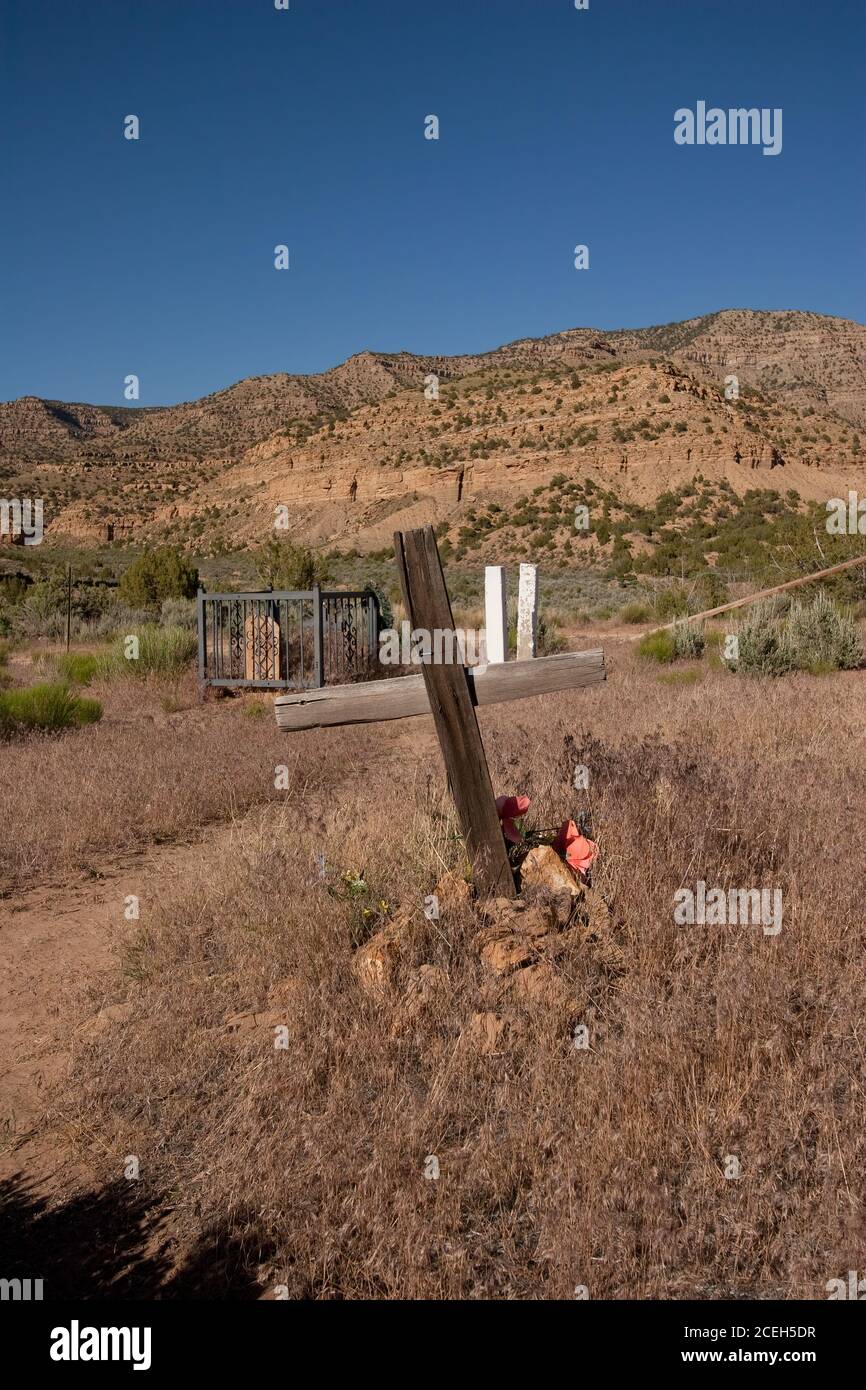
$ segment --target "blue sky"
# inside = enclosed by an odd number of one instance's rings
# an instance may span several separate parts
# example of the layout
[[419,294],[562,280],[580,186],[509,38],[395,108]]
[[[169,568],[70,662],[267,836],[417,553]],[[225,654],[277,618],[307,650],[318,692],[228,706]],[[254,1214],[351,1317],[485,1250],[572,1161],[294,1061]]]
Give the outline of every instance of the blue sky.
[[[51,0],[0,0],[0,400],[26,394],[124,405],[123,378],[139,375],[142,406],[193,398],[255,373],[321,371],[362,349],[455,353],[583,325],[611,328],[671,321],[724,307],[803,308],[866,321],[863,263],[866,174],[866,4],[857,0],[592,0],[586,13],[564,0],[298,0],[285,13],[268,0]],[[756,147],[680,147],[673,140],[674,110],[702,101],[719,106],[783,108],[783,153],[768,158]],[[140,116],[141,140],[123,139],[123,117]],[[277,243],[290,246],[290,271],[272,268]],[[575,244],[590,246],[590,270],[573,269]],[[440,140],[424,140],[426,115],[440,117]]]

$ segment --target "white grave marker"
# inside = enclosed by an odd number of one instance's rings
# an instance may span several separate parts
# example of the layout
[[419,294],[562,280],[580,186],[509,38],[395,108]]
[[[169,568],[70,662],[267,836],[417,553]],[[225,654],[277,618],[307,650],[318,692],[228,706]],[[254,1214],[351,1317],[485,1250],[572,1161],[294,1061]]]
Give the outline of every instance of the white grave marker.
[[500,566],[485,566],[485,607],[486,659],[489,664],[497,664],[506,661],[508,647],[507,636],[507,615],[505,569]]
[[517,660],[523,660],[535,658],[537,654],[537,626],[538,602],[537,566],[523,563],[520,565],[519,580],[517,631]]

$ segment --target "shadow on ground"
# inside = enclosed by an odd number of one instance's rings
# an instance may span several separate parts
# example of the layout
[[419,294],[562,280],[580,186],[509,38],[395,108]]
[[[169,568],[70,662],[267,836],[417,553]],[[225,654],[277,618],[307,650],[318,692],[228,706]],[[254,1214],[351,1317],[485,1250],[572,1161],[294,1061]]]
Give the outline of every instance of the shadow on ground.
[[122,1179],[98,1191],[80,1194],[58,1204],[33,1193],[22,1176],[0,1182],[0,1278],[44,1279],[43,1296],[46,1301],[111,1298],[150,1299],[256,1299],[263,1292],[254,1272],[268,1253],[246,1226],[243,1241],[227,1230],[216,1227],[202,1232],[192,1249],[178,1262],[177,1246],[165,1227],[166,1205],[159,1196],[143,1192],[138,1184]]

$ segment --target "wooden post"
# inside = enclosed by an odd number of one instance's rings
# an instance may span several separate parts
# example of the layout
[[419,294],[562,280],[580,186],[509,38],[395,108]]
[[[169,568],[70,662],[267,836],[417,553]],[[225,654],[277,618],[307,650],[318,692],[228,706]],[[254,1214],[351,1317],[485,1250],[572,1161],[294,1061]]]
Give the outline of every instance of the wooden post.
[[538,608],[537,569],[535,565],[521,563],[519,574],[518,612],[517,625],[517,660],[523,660],[535,658],[537,654],[537,614]]
[[72,567],[69,563],[67,570],[67,602],[66,625],[66,641],[65,645],[67,654],[70,650],[71,630],[72,590]]
[[[472,866],[475,886],[480,896],[515,896],[516,889],[495,804],[493,790],[464,666],[426,661],[421,667],[452,793]],[[408,619],[413,629],[425,629],[433,640],[435,632],[454,632],[454,623],[432,526],[394,535],[395,552]]]
[[505,571],[502,566],[485,566],[485,613],[486,659],[491,665],[506,662],[508,650],[507,617]]

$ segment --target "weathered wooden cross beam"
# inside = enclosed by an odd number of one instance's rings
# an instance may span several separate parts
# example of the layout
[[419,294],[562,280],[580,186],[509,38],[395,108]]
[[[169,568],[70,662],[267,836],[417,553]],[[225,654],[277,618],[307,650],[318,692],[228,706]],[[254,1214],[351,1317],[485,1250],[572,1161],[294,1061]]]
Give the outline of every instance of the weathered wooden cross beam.
[[[275,707],[278,727],[288,731],[319,726],[378,721],[428,712],[433,718],[479,895],[514,896],[516,889],[497,812],[491,781],[474,707],[598,683],[606,678],[602,649],[526,661],[497,663],[475,671],[458,663],[423,660],[421,675],[351,686],[330,687],[277,697]],[[407,614],[414,631],[454,633],[453,617],[432,526],[395,535],[395,552]]]
[[[278,697],[275,702],[277,726],[285,732],[323,727],[379,722],[432,713],[423,674],[419,674],[357,684],[316,688]],[[535,659],[531,662],[516,661],[476,668],[464,668],[473,706],[486,706],[598,683],[605,678],[603,650],[599,648]]]

